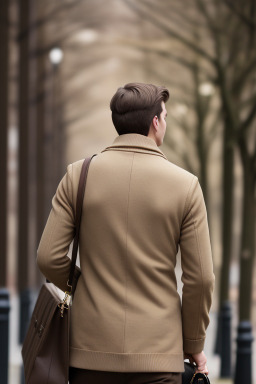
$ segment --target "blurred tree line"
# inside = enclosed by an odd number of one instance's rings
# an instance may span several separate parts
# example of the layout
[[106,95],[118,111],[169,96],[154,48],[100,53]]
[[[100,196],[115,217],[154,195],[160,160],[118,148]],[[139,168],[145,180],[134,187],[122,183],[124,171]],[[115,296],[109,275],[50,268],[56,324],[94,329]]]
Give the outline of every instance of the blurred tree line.
[[[189,75],[192,81],[188,88],[187,83],[180,84],[182,104],[173,116],[187,140],[194,148],[200,169],[196,172],[186,149],[181,153],[186,169],[198,173],[206,201],[208,206],[208,177],[207,168],[210,148],[216,134],[222,133],[223,152],[222,161],[223,174],[222,179],[222,263],[219,296],[219,307],[229,299],[229,280],[233,235],[232,231],[234,204],[234,152],[238,148],[243,172],[243,209],[241,231],[240,264],[239,320],[251,320],[253,265],[255,254],[255,206],[256,162],[256,37],[256,4],[254,0],[192,0],[188,1],[168,0],[161,0],[157,2],[153,0],[125,0],[126,4],[141,17],[164,32],[169,39],[174,43],[172,51],[159,47],[145,49],[153,50],[159,55],[179,64]],[[169,144],[175,150],[178,146],[169,139]]]

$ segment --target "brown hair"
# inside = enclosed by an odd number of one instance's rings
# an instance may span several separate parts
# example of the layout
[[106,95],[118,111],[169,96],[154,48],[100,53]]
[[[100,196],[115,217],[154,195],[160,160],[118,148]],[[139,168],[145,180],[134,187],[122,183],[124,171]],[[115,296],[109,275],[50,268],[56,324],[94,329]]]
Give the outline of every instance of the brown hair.
[[110,104],[110,108],[112,112],[112,121],[119,135],[130,133],[135,133],[147,136],[149,132],[150,126],[154,116],[160,117],[162,110],[161,101],[166,102],[169,98],[169,91],[164,86],[156,86],[152,84],[136,83],[128,83],[123,87],[119,88],[112,98]]

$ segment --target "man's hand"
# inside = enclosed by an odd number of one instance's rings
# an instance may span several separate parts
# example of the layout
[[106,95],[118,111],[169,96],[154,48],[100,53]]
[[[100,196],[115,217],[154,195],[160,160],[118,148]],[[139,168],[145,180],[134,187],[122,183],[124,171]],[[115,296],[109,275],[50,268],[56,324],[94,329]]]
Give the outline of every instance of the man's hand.
[[203,351],[197,354],[190,354],[184,353],[184,359],[189,359],[190,363],[195,363],[197,367],[196,372],[203,373],[208,375],[209,373],[206,363],[207,363],[207,359],[206,356]]

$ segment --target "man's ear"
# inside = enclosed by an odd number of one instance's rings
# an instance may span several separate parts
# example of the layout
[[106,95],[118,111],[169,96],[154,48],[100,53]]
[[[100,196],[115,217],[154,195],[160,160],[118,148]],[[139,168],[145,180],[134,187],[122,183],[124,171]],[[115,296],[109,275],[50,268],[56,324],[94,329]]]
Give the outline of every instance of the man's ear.
[[158,129],[158,117],[155,115],[152,122],[154,130],[157,131]]

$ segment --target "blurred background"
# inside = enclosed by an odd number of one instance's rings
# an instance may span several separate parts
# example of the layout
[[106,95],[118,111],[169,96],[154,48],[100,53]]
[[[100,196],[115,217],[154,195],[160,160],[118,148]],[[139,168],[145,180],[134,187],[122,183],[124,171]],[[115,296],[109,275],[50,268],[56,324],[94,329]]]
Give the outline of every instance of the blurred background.
[[[35,261],[37,247],[51,207],[51,200],[68,164],[101,151],[115,139],[116,133],[112,124],[109,102],[118,87],[134,81],[164,85],[170,90],[170,99],[166,106],[168,113],[165,142],[161,148],[169,160],[198,176],[204,193],[210,226],[216,286],[205,348],[212,383],[256,384],[256,356],[255,352],[256,316],[255,220],[256,202],[255,192],[256,176],[256,0],[20,0],[5,0],[0,2],[0,245],[0,384],[18,384],[23,382],[20,351],[35,299],[43,279],[37,269]],[[181,273],[179,260],[176,267],[178,279]]]

